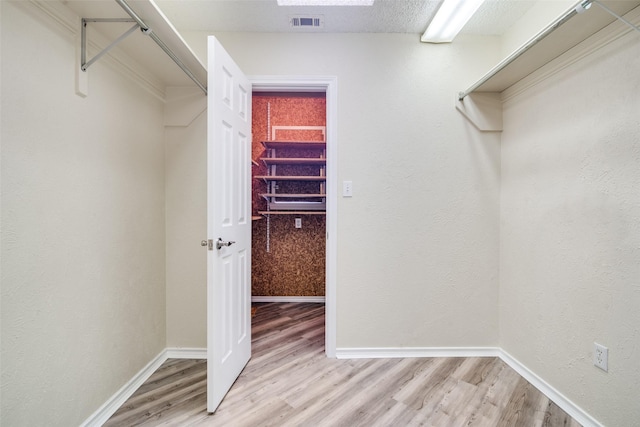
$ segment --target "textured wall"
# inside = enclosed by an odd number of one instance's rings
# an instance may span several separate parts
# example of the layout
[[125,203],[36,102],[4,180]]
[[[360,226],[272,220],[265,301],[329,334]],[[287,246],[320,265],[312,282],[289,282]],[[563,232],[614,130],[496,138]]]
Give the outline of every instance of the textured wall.
[[[201,113],[195,117],[190,114],[181,124],[169,119],[172,125],[165,127],[165,177],[166,217],[166,243],[167,347],[187,347],[206,348],[207,312],[206,294],[207,284],[207,249],[200,246],[200,241],[207,238],[207,135],[206,98],[200,92],[191,98],[191,105],[202,105]],[[186,98],[181,88],[168,88],[168,98],[174,95],[183,106]],[[165,117],[170,116],[171,102],[165,108]]]
[[264,219],[253,222],[252,253],[252,295],[263,296],[324,296],[325,280],[325,215],[301,215],[302,228],[297,230],[294,226],[294,216],[282,215],[278,216],[274,215],[271,220],[270,229],[270,251],[266,252],[266,234],[267,221]]
[[[325,284],[325,234],[326,224],[324,215],[302,215],[302,229],[294,228],[294,216],[284,215],[273,215],[270,220],[269,233],[269,249],[267,253],[267,218],[253,221],[252,234],[252,295],[263,296],[323,296]],[[259,159],[267,155],[261,141],[268,139],[267,108],[270,105],[270,122],[272,126],[326,126],[326,103],[324,94],[272,94],[258,93],[253,95],[252,118],[253,146],[252,155],[259,165],[253,167],[253,175],[267,175],[267,168]],[[321,132],[313,130],[281,130],[276,135],[277,140],[306,140],[323,141]],[[266,210],[266,200],[259,194],[267,192],[267,186],[262,179],[253,179],[253,211],[255,216],[259,210]],[[310,183],[282,182],[278,191],[292,193],[318,193],[318,183]],[[278,167],[279,174],[288,175],[319,175],[318,166],[299,166],[287,165]],[[311,152],[302,150],[287,150],[287,153],[278,153],[278,157],[317,157],[319,153],[315,150]]]
[[[640,417],[640,168],[640,40],[637,33],[630,34],[505,103],[502,163],[500,318],[502,347],[606,426],[636,426]],[[609,373],[598,370],[592,363],[594,341],[609,347]]]
[[90,67],[89,97],[84,99],[74,95],[75,50],[78,42],[49,17],[40,22],[30,3],[2,1],[2,121],[1,125],[2,261],[1,309],[2,363],[1,425],[5,426],[72,426],[80,424],[165,347],[164,192],[162,129],[163,104],[112,70],[103,59]]
[[[337,320],[337,347],[460,346],[498,345],[498,253],[499,135],[478,133],[454,108],[454,96],[498,61],[499,43],[495,38],[462,38],[449,45],[423,45],[415,34],[258,34],[223,33],[215,35],[248,75],[334,75],[338,81],[338,181],[353,180],[354,197],[338,199]],[[196,53],[206,58],[206,33],[183,34]]]

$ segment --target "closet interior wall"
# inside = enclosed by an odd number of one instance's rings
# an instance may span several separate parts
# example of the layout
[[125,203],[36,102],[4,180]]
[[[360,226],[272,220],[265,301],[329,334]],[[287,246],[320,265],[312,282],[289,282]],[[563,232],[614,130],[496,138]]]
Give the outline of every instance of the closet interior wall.
[[[325,296],[325,241],[326,219],[325,214],[301,215],[270,215],[269,222],[266,216],[261,216],[257,212],[267,210],[267,202],[260,194],[267,193],[267,184],[261,179],[254,178],[252,184],[252,208],[254,220],[252,228],[252,296]],[[253,141],[252,146],[253,176],[267,175],[267,168],[260,159],[266,156],[265,147],[261,142],[271,138],[270,126],[326,126],[326,98],[324,93],[253,93],[252,124]],[[277,139],[322,141],[324,137],[318,130],[294,131],[278,131]],[[289,165],[286,174],[297,174],[295,168],[306,168],[310,166],[295,166]],[[295,218],[301,218],[303,228],[295,228]]]

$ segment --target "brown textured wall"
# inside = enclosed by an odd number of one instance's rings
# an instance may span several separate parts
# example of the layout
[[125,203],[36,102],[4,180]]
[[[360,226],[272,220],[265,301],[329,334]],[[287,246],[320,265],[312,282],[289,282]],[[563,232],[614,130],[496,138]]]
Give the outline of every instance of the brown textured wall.
[[[270,251],[267,253],[267,219],[263,217],[253,221],[252,235],[252,296],[325,296],[325,234],[326,224],[324,215],[301,215],[302,228],[297,230],[294,226],[295,215],[272,215],[270,221]],[[326,106],[324,94],[289,94],[255,93],[253,97],[252,112],[252,130],[253,134],[252,157],[258,164],[253,166],[253,175],[267,175],[267,169],[259,159],[265,155],[262,141],[267,139],[267,104],[271,106],[271,126],[324,126],[326,122]],[[280,140],[322,140],[322,134],[317,131],[280,131],[276,138]],[[266,210],[266,202],[259,194],[266,192],[266,184],[261,180],[253,179],[253,214],[258,217],[257,211]],[[305,157],[317,156],[317,153],[290,152],[286,156],[295,157]],[[287,166],[286,174],[294,174],[296,170],[291,170],[292,166]],[[317,174],[317,170],[308,172],[311,176]],[[297,190],[303,192],[316,192],[314,191]],[[286,172],[282,167],[279,171]]]
[[252,263],[252,295],[265,296],[324,296],[325,286],[325,217],[321,215],[302,215],[302,228],[297,230],[294,226],[294,215],[272,215],[270,229],[270,252],[266,253],[266,234],[267,222],[266,218],[253,222]]

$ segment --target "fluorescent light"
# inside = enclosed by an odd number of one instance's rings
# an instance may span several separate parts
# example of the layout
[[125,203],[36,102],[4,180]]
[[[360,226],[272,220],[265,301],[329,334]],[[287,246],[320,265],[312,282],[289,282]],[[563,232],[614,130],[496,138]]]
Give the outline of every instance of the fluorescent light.
[[372,6],[375,0],[277,0],[277,4],[280,6]]
[[485,0],[445,0],[441,6],[425,32],[420,41],[434,43],[444,43],[451,42],[478,9]]

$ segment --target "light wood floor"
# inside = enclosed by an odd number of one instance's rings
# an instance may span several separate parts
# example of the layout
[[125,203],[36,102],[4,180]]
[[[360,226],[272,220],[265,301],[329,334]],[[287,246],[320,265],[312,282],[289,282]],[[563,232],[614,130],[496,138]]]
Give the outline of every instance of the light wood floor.
[[161,366],[113,416],[105,426],[336,426],[580,426],[573,419],[498,358],[430,358],[338,360],[326,358],[324,354],[324,305],[304,303],[258,303],[252,327],[253,339],[252,358],[216,412],[210,416],[206,411],[206,361],[171,359]]

